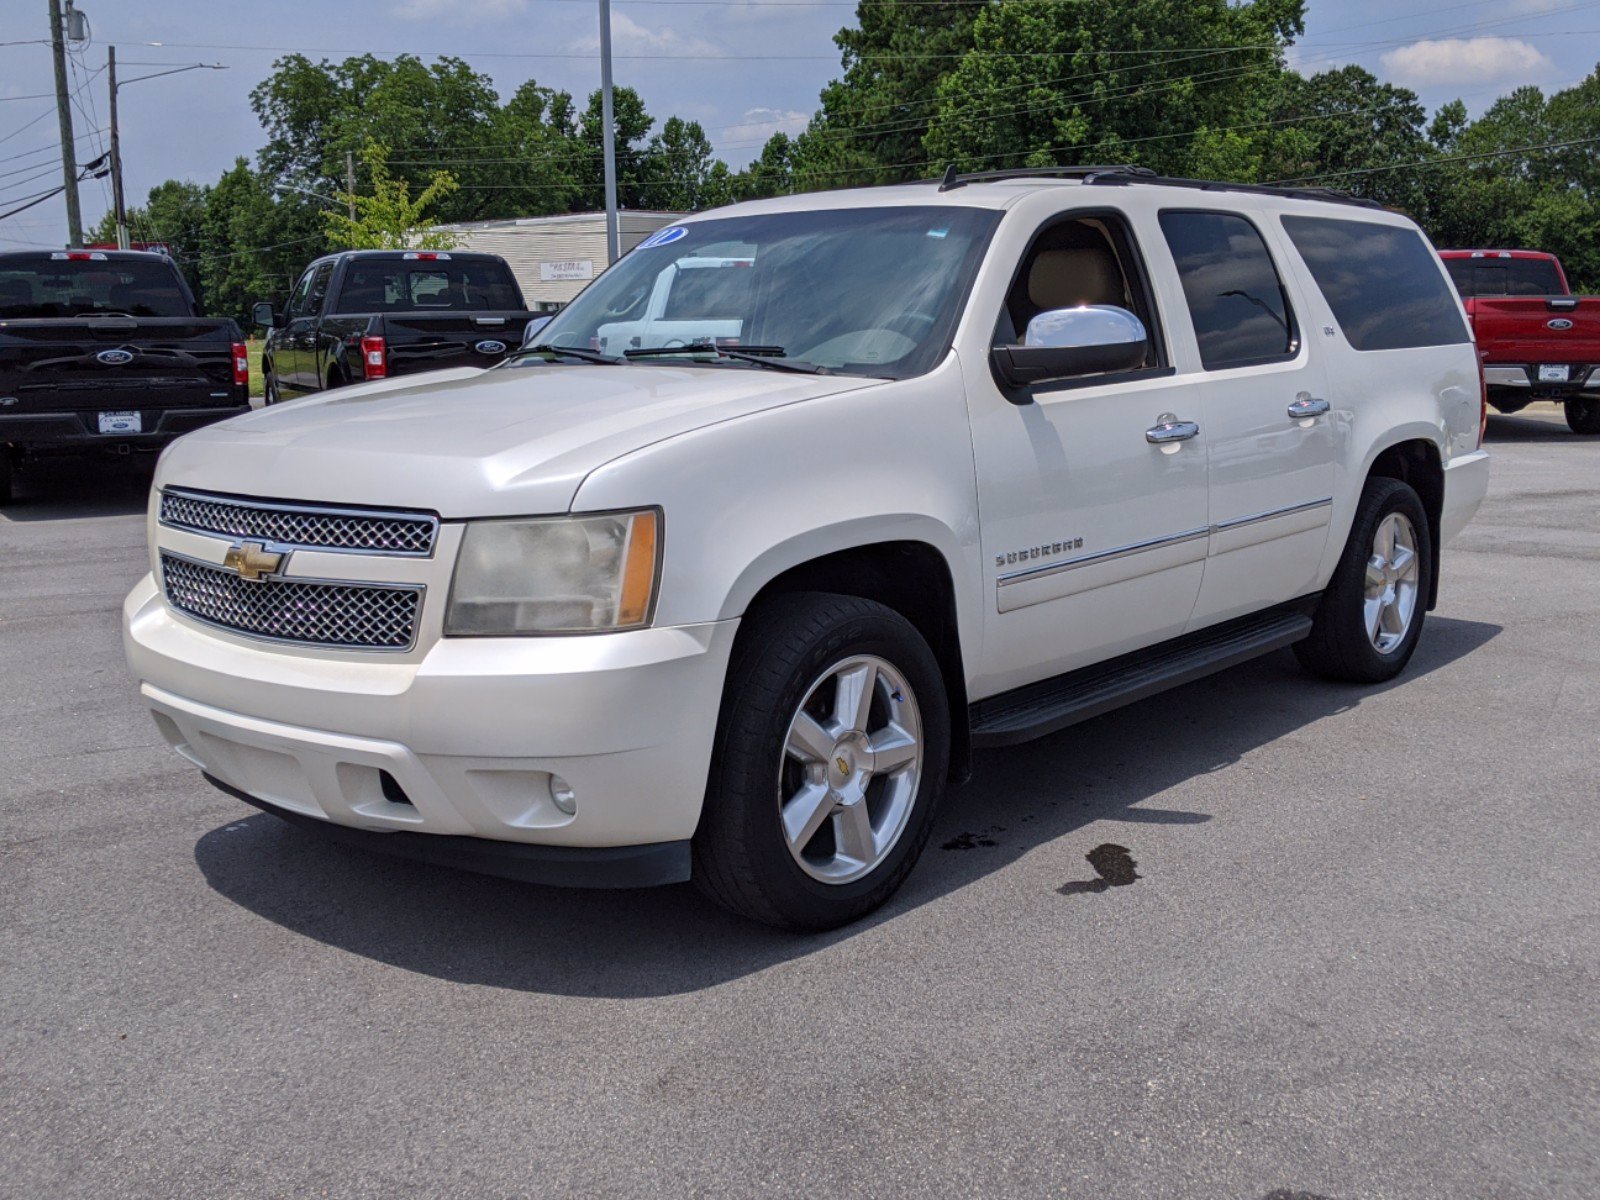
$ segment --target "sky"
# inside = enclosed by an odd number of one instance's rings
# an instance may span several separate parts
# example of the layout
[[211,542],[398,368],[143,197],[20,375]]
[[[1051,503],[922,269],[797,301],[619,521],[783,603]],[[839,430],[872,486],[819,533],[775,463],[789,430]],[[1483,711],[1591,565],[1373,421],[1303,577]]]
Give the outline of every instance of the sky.
[[[253,156],[265,138],[247,102],[250,89],[269,74],[274,58],[291,50],[334,59],[357,53],[456,54],[492,78],[504,98],[528,78],[582,97],[599,85],[597,0],[335,0],[338,21],[330,21],[325,0],[83,0],[93,36],[71,56],[80,163],[104,150],[106,47],[117,46],[124,171],[130,206],[168,177],[211,183],[240,155]],[[816,107],[819,90],[840,71],[833,33],[854,20],[855,0],[612,0],[615,81],[636,88],[657,120],[674,114],[701,122],[718,153],[736,168],[750,160],[774,130],[797,132]],[[1475,114],[1514,87],[1534,82],[1549,91],[1580,81],[1600,60],[1600,0],[1309,0],[1307,33],[1290,53],[1291,64],[1306,74],[1351,62],[1415,91],[1430,109],[1459,96]],[[46,0],[0,0],[0,214],[61,181],[49,46]],[[58,196],[0,223],[0,249],[64,243],[64,201]],[[85,227],[95,224],[111,202],[106,181],[87,181],[80,192]],[[132,78],[202,62],[225,65],[132,83]]]

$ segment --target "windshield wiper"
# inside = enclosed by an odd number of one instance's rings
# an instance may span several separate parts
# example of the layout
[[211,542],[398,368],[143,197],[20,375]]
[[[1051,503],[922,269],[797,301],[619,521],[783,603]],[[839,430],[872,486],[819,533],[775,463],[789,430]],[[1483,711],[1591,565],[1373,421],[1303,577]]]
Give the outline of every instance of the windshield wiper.
[[604,365],[620,365],[626,360],[589,350],[571,347],[562,347],[546,343],[520,349],[508,357],[507,361],[534,354],[544,353],[578,359],[585,362],[596,363]]
[[629,360],[651,356],[698,354],[736,360],[776,370],[797,373],[825,375],[831,373],[827,367],[806,362],[786,360],[783,348],[779,346],[742,346],[737,349],[721,347],[710,343],[696,343],[684,346],[628,349],[623,352]]

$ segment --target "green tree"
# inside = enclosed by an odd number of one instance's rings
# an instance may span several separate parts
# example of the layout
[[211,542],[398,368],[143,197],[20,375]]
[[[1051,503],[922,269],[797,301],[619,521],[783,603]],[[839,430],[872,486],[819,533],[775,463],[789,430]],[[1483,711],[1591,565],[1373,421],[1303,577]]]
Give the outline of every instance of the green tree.
[[[647,207],[640,198],[647,196],[651,180],[648,139],[653,123],[639,94],[630,87],[617,87],[613,89],[614,146],[618,202],[621,207]],[[577,139],[583,151],[575,160],[579,182],[578,202],[583,209],[594,210],[604,207],[602,95],[598,90],[592,93],[577,125]]]
[[795,184],[805,189],[872,184],[901,180],[919,171],[914,165],[925,157],[923,142],[939,102],[938,88],[973,46],[973,26],[985,6],[968,0],[917,0],[911,2],[864,0],[857,5],[856,26],[839,30],[834,39],[841,51],[843,75],[822,90],[820,111],[792,148],[786,148]]
[[1421,163],[1437,152],[1423,131],[1427,114],[1413,92],[1382,82],[1360,66],[1349,65],[1305,78],[1288,74],[1280,83],[1270,114],[1273,123],[1262,133],[1265,150],[1264,178],[1317,181],[1327,176],[1328,185],[1357,193],[1422,217],[1427,206],[1421,170],[1391,170],[1395,165]]
[[198,264],[205,310],[212,315],[228,315],[244,321],[253,301],[270,298],[275,291],[270,252],[261,248],[273,244],[264,238],[273,226],[274,204],[270,190],[242,156],[210,189],[203,224],[205,248]]
[[645,151],[642,166],[643,178],[635,201],[638,207],[666,211],[692,211],[709,206],[708,197],[712,191],[713,154],[711,146],[698,122],[685,121],[675,116],[667,119],[659,133],[651,137]]
[[[1225,0],[1143,0],[1136,4],[1061,3],[1050,0],[1013,0],[983,7],[972,26],[973,47],[938,87],[938,110],[923,140],[924,162],[904,164],[903,175],[930,174],[947,161],[975,169],[1103,162],[1137,162],[1169,174],[1187,174],[1198,133],[1263,124],[1285,74],[1282,54],[1304,25],[1304,0],[1264,0],[1235,4]],[[1219,142],[1215,132],[1201,142],[1201,152],[1215,158],[1224,145],[1230,159],[1241,159],[1240,147]]]
[[456,238],[448,232],[425,228],[434,222],[426,210],[459,186],[451,172],[436,170],[425,187],[413,199],[409,180],[392,175],[387,164],[388,148],[375,142],[364,147],[361,156],[372,192],[341,192],[336,196],[342,205],[354,205],[354,218],[342,209],[328,209],[323,215],[330,241],[347,249],[397,249],[408,248],[444,250],[455,248]]
[[745,200],[785,194],[794,190],[796,181],[796,142],[780,130],[770,137],[759,156],[732,180],[730,199]]

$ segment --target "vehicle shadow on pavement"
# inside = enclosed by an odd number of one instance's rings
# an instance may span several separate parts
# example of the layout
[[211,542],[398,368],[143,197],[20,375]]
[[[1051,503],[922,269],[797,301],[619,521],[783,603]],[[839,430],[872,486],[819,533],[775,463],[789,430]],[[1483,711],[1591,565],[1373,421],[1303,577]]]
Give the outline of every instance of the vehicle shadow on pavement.
[[1570,431],[1558,408],[1551,413],[1541,414],[1542,419],[1531,414],[1524,416],[1500,415],[1490,411],[1484,442],[1492,451],[1493,443],[1522,442],[1570,442],[1575,448],[1600,444],[1600,440],[1576,434]]
[[153,453],[121,458],[68,458],[30,462],[17,471],[16,498],[10,505],[0,508],[0,524],[7,521],[19,523],[125,515],[141,513],[146,509],[156,458]]
[[[557,890],[487,877],[340,848],[264,814],[246,816],[201,836],[193,854],[208,883],[222,896],[295,933],[396,967],[458,982],[577,997],[632,998],[681,994],[725,983],[851,939],[982,878],[1097,821],[1191,825],[1210,821],[1210,814],[1143,807],[1143,802],[1197,774],[1222,770],[1264,744],[1468,656],[1502,631],[1500,626],[1434,616],[1407,674],[1391,684],[1370,688],[1324,683],[1303,674],[1287,651],[1217,675],[1028,745],[978,756],[972,781],[949,792],[927,849],[907,884],[883,909],[856,925],[821,936],[778,932],[735,918],[702,899],[690,885],[628,892]],[[1083,874],[1085,844],[1061,845],[1061,877]],[[1151,754],[1151,729],[1160,729],[1161,753]]]

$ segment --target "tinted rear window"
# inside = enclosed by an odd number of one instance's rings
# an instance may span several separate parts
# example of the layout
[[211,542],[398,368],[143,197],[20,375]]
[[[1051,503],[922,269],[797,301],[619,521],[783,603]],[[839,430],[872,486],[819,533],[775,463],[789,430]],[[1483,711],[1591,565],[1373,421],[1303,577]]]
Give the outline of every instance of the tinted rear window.
[[462,260],[448,261],[358,260],[349,267],[334,308],[338,313],[365,313],[420,310],[459,311],[515,311],[523,309],[521,297],[508,268],[501,262]]
[[1360,352],[1464,343],[1470,340],[1455,297],[1430,248],[1415,230],[1368,222],[1319,217],[1285,216],[1282,223],[1307,265],[1351,346]]
[[121,313],[132,317],[187,317],[193,314],[173,267],[163,262],[55,260],[42,256],[37,260],[0,266],[0,319],[45,319]]
[[1565,290],[1554,263],[1547,259],[1447,258],[1445,264],[1457,289],[1464,298],[1518,296],[1543,296],[1564,294]]
[[1203,366],[1208,370],[1283,359],[1293,353],[1296,341],[1292,316],[1280,278],[1260,234],[1249,221],[1237,215],[1205,212],[1162,212],[1160,224],[1176,263],[1192,318]]

